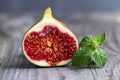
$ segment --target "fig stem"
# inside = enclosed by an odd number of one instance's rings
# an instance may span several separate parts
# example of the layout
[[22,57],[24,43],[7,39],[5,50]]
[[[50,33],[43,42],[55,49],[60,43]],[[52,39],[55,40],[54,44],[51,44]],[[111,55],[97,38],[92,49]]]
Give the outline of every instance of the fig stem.
[[49,7],[45,9],[43,16],[43,18],[51,18],[52,16],[52,11],[50,7]]

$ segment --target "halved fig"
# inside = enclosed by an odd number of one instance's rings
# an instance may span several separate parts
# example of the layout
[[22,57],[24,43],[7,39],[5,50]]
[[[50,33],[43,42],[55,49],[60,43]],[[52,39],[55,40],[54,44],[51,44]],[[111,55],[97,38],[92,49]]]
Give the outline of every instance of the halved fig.
[[50,7],[46,8],[48,9],[45,9],[42,19],[28,30],[24,36],[22,43],[22,46],[23,52],[26,58],[32,63],[38,66],[48,67],[49,66],[62,66],[68,64],[71,60],[71,58],[78,49],[79,45],[78,43],[78,39],[76,37],[73,32],[72,32],[62,23],[56,19],[52,16],[52,12]]

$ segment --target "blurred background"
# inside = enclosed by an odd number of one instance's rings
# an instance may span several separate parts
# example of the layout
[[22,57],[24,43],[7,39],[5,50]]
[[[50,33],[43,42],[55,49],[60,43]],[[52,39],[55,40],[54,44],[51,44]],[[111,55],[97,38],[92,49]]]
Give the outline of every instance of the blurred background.
[[[53,12],[53,15],[58,18],[58,19],[66,24],[72,28],[73,28],[77,25],[81,26],[83,24],[84,24],[83,27],[84,26],[88,24],[89,26],[97,23],[98,22],[105,22],[103,23],[110,22],[120,22],[120,18],[119,14],[120,10],[120,4],[119,6],[120,0],[84,0],[48,0],[9,0],[0,0],[0,27],[1,31],[8,30],[7,32],[11,30],[25,30],[25,31],[32,25],[40,19],[45,8],[49,7],[48,6],[52,8]],[[79,27],[78,27],[77,28],[81,28]],[[80,29],[76,29],[78,30]],[[74,32],[74,29],[73,30]]]
[[107,12],[120,11],[120,4],[119,6],[120,0],[88,0],[90,1],[86,0],[73,0],[75,1],[71,0],[9,0],[11,1],[7,0],[0,0],[0,12],[4,12],[8,13],[6,12],[17,13],[32,12],[40,12],[45,9],[45,8],[49,6],[52,7],[55,12],[71,13],[82,12],[93,12],[100,11],[105,12],[103,11]]

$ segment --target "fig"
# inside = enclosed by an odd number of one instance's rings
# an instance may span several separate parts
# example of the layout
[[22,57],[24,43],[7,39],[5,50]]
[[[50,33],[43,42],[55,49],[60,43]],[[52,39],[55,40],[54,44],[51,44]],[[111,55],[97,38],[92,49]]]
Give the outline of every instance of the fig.
[[71,58],[78,49],[79,47],[78,40],[74,33],[65,25],[61,22],[56,19],[52,16],[52,11],[50,7],[49,7],[45,9],[42,19],[39,21],[27,31],[23,38],[22,45],[23,52],[25,56],[28,60],[29,61],[34,64],[38,66],[46,67],[53,66],[62,66],[68,64],[71,60]]

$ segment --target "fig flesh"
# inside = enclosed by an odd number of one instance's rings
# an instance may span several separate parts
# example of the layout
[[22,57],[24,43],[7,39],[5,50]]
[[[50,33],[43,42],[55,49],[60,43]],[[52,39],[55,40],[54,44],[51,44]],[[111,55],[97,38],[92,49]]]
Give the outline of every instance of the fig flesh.
[[52,16],[52,12],[50,7],[48,7],[45,11],[41,20],[29,29],[24,36],[22,43],[22,46],[23,52],[26,58],[32,63],[38,66],[44,66],[42,67],[53,66],[62,66],[68,64],[71,60],[71,58],[78,49],[79,47],[78,40],[77,38],[72,31],[68,29],[67,26],[62,23],[56,19]]

